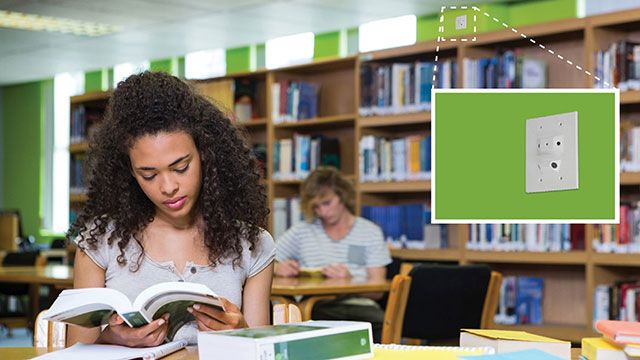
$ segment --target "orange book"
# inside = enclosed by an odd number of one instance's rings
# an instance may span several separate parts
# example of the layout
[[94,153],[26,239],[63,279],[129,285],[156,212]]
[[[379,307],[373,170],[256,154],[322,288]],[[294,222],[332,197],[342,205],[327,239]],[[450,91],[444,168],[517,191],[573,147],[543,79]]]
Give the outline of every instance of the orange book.
[[596,322],[596,330],[602,334],[608,339],[619,344],[640,344],[640,322],[609,320],[600,320]]

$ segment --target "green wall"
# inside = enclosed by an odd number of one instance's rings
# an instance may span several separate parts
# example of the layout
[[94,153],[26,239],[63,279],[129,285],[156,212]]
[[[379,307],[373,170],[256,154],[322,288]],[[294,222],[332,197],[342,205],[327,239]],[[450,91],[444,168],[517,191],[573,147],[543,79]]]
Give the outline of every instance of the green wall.
[[238,47],[234,48],[226,49],[226,73],[231,74],[229,73],[247,72],[256,69],[252,69],[252,61],[251,57],[252,55],[251,46],[246,46],[242,47]]
[[513,3],[509,5],[509,18],[511,26],[519,26],[552,21],[570,18],[575,18],[577,15],[577,4],[576,0],[541,0],[537,1],[531,1],[519,3]]
[[43,101],[43,92],[53,85],[53,80],[41,81],[3,87],[2,106],[2,148],[4,208],[18,208],[21,212],[23,231],[28,235],[39,237],[40,223],[40,207],[43,153],[43,120],[44,116]]
[[[435,91],[435,204],[436,218],[440,220],[509,219],[584,219],[613,220],[615,208],[619,205],[615,202],[615,110],[617,106],[613,93],[524,93],[513,90],[509,92],[479,92],[443,93]],[[575,190],[529,193],[525,193],[525,123],[528,118],[578,111],[578,134],[579,188]]]

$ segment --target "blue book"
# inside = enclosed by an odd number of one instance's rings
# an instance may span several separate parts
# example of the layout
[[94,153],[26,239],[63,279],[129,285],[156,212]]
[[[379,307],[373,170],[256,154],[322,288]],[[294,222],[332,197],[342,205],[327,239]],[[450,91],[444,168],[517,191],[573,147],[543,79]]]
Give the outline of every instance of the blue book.
[[523,276],[517,278],[516,299],[516,316],[517,314],[519,324],[533,324],[537,325],[542,324],[542,306],[543,284],[543,279],[540,277],[529,277]]
[[318,99],[319,85],[314,83],[304,82],[300,82],[299,85],[298,117],[298,119],[305,119],[314,118],[318,116],[317,105]]

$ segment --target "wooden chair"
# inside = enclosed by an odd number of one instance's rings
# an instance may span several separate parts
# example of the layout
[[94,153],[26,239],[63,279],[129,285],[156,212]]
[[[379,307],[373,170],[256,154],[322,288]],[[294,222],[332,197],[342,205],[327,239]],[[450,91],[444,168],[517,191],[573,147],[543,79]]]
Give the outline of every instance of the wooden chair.
[[[36,312],[31,310],[29,299],[39,295],[36,291],[27,284],[0,282],[0,295],[2,295],[2,300],[0,303],[0,326],[5,327],[8,331],[10,337],[12,333],[12,329],[17,328],[27,328],[32,325],[31,321]],[[9,252],[2,258],[2,267],[21,266],[38,266],[45,265],[46,259],[40,255],[36,250],[29,252]],[[17,310],[13,310],[9,309],[9,301],[12,297],[17,299]]]
[[[485,265],[446,265],[405,263],[401,265],[400,274],[411,276],[404,319],[404,324],[392,323],[392,325],[400,329],[399,333],[393,332],[392,337],[384,338],[384,327],[382,342],[399,343],[401,337],[410,338],[405,341],[409,344],[419,344],[425,339],[431,341],[445,341],[451,338],[458,338],[459,328],[491,328],[498,303],[502,276],[499,272],[492,271]],[[465,314],[455,313],[455,304],[463,304],[458,307],[464,307]],[[432,303],[425,303],[425,299],[429,299]],[[444,275],[445,278],[432,278]],[[393,293],[388,297],[391,302]],[[451,316],[447,316],[446,312],[451,312]],[[437,324],[441,319],[443,324]]]
[[[41,347],[45,347],[50,350],[53,348],[62,348],[66,346],[66,333],[67,327],[64,323],[47,321],[42,319],[48,310],[43,310],[37,315],[33,336],[33,343],[35,348]],[[276,325],[293,322],[298,322],[302,321],[300,309],[295,304],[277,304],[273,306],[272,323]]]
[[381,344],[400,344],[403,324],[405,315],[407,301],[411,284],[411,278],[407,275],[400,274],[395,276],[392,280],[384,316],[381,339]]

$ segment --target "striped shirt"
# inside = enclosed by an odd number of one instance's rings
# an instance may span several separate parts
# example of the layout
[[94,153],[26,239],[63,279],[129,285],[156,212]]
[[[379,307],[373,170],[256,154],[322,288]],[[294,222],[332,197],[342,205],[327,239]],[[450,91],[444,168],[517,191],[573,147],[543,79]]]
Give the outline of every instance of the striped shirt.
[[353,225],[349,232],[341,239],[337,241],[332,240],[325,232],[319,219],[311,223],[306,222],[295,225],[284,233],[276,242],[276,260],[280,262],[291,259],[298,261],[301,267],[322,267],[332,264],[341,263],[347,265],[351,274],[355,278],[367,278],[367,267],[378,267],[385,266],[391,262],[389,251],[384,241],[383,234],[379,226],[372,222],[361,217],[356,217]]

